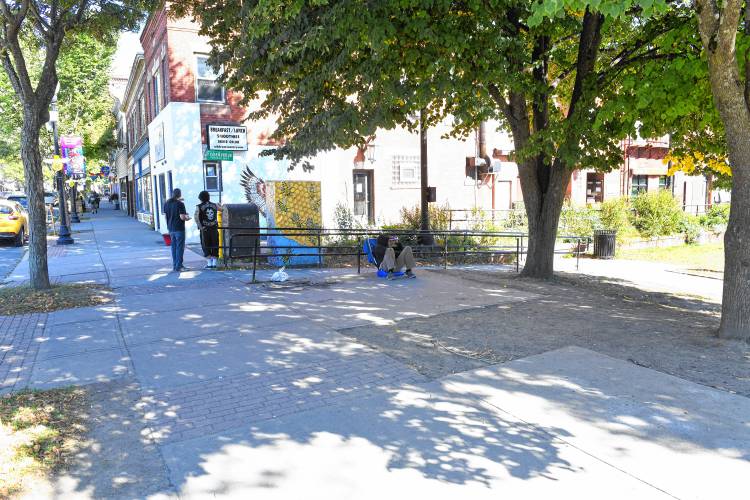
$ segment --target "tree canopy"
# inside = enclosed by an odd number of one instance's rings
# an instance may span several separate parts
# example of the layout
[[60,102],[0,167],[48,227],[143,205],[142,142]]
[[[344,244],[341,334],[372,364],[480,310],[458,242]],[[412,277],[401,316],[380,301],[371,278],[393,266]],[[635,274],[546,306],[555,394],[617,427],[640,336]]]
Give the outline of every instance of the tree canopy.
[[648,102],[651,87],[635,84],[635,70],[652,61],[676,59],[671,34],[693,22],[691,12],[670,7],[663,1],[605,2],[506,0],[467,2],[424,0],[382,0],[374,3],[361,0],[188,0],[173,5],[176,14],[193,14],[212,43],[211,63],[221,69],[227,86],[241,91],[248,100],[261,99],[256,117],[278,116],[275,138],[284,142],[273,153],[297,161],[328,148],[360,145],[380,128],[416,127],[415,113],[424,108],[428,126],[445,119],[452,121],[452,135],[465,136],[488,118],[498,119],[513,137],[530,232],[529,256],[524,273],[538,277],[551,277],[556,226],[571,171],[575,168],[609,169],[622,161],[621,139],[636,132],[639,104]]
[[[75,33],[63,45],[58,63],[58,77],[61,85],[58,96],[59,134],[79,135],[83,137],[86,156],[91,162],[106,161],[108,152],[114,144],[115,138],[113,134],[114,118],[111,111],[112,100],[108,90],[111,63],[116,41],[115,32],[106,37],[95,37],[87,33]],[[21,104],[10,83],[6,73],[0,71],[0,110],[4,119],[0,122],[0,165],[5,176],[23,184],[24,174],[20,154],[21,129],[23,120]],[[24,45],[24,54],[32,75],[38,79],[44,55],[43,48],[28,41]],[[43,133],[40,141],[43,155],[50,155],[52,151],[52,135]],[[46,174],[51,174],[47,168]]]

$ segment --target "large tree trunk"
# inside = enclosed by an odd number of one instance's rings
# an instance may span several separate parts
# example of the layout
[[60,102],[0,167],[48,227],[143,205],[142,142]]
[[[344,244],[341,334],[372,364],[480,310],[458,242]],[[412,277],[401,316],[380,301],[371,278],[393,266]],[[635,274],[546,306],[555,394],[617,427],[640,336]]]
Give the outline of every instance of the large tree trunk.
[[[564,194],[569,181],[569,175],[565,175],[567,170],[558,162],[553,167],[547,167],[550,171],[549,180],[535,183],[527,181],[523,187],[524,201],[529,222],[529,236],[527,256],[522,273],[523,276],[541,279],[549,279],[553,278],[554,262],[554,254],[558,225],[564,199]],[[535,168],[529,165],[522,168]]]
[[29,259],[30,285],[35,289],[49,289],[50,285],[47,263],[47,234],[43,179],[42,161],[39,149],[40,120],[39,113],[27,108],[24,113],[24,118],[21,139],[21,156],[24,168],[26,183],[26,193],[28,198],[29,232]]
[[701,38],[708,56],[709,76],[715,104],[725,127],[728,154],[733,176],[731,210],[729,222],[725,236],[725,264],[721,322],[718,335],[725,338],[750,339],[750,112],[747,98],[750,82],[741,80],[736,53],[736,39],[742,5],[741,0],[728,0],[721,5],[705,0],[697,0],[696,10]]

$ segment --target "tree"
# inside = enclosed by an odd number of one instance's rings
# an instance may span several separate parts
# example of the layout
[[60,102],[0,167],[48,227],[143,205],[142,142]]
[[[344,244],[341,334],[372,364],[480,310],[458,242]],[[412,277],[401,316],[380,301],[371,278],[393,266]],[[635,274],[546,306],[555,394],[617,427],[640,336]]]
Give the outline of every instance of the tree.
[[[30,235],[29,253],[30,285],[37,289],[50,288],[47,264],[46,229],[46,216],[44,204],[43,173],[40,149],[40,130],[49,119],[49,107],[58,83],[58,59],[67,37],[75,33],[88,33],[94,36],[101,37],[123,29],[134,29],[155,2],[148,0],[52,0],[48,2],[40,0],[0,0],[0,60],[22,110],[20,153],[23,165],[29,203]],[[43,57],[38,75],[34,74],[24,52],[24,43],[29,43],[38,48]]]
[[[719,335],[726,338],[749,339],[750,335],[750,66],[750,54],[745,37],[750,33],[750,4],[745,5],[739,0],[729,0],[719,3],[709,0],[695,0],[694,5],[700,35],[707,59],[709,80],[715,105],[723,124],[728,156],[732,169],[732,197],[729,221],[725,237],[725,265],[721,321]],[[743,43],[738,48],[738,36]]]
[[176,15],[193,14],[212,43],[211,62],[222,71],[225,84],[242,92],[248,100],[261,99],[260,109],[253,117],[279,116],[275,139],[286,140],[273,154],[296,161],[334,147],[357,145],[380,129],[401,126],[414,130],[418,122],[414,117],[423,108],[427,125],[452,117],[455,136],[465,136],[489,118],[499,119],[512,134],[529,226],[528,256],[523,274],[544,279],[552,276],[555,239],[564,196],[573,168],[585,167],[610,168],[622,162],[618,140],[635,131],[635,119],[624,99],[618,112],[599,113],[627,69],[654,58],[669,58],[671,48],[659,43],[664,35],[690,21],[690,16],[659,15],[655,7],[665,8],[663,2],[635,2],[628,8],[603,3],[597,10],[587,8],[565,9],[545,18],[546,4],[533,1],[493,0],[482,2],[437,2],[430,0],[364,2],[356,0],[287,1],[191,0],[174,5]]
[[[87,33],[72,33],[62,46],[58,62],[58,76],[60,83],[58,102],[61,134],[78,135],[83,137],[86,156],[91,162],[105,161],[114,141],[114,118],[111,112],[111,98],[108,87],[111,62],[116,43],[115,34],[110,34],[99,39]],[[24,180],[23,164],[20,159],[20,141],[23,118],[20,103],[5,72],[0,72],[0,110],[4,119],[0,122],[0,162],[3,166],[3,176],[23,184]],[[42,49],[25,41],[23,50],[30,74],[38,77],[43,61]],[[42,128],[40,135],[42,153],[53,151],[52,135]],[[52,168],[44,168],[45,180],[52,180]]]

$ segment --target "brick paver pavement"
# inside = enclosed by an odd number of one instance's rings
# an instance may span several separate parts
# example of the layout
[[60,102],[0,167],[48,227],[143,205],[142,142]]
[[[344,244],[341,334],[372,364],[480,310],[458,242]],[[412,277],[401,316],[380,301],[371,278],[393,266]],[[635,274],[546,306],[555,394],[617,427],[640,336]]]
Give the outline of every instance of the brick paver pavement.
[[47,314],[26,314],[14,316],[0,316],[0,393],[7,393],[24,387],[30,376],[37,356],[40,344],[34,340],[43,335],[47,320]]

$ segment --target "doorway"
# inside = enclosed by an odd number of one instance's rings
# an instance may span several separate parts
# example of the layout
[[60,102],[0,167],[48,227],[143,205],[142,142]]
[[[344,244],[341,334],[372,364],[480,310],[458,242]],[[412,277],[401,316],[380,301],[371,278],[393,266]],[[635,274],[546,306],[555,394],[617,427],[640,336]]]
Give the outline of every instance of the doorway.
[[358,169],[353,171],[353,195],[354,207],[353,214],[355,217],[366,218],[369,224],[374,224],[374,199],[373,186],[374,174],[373,170]]

